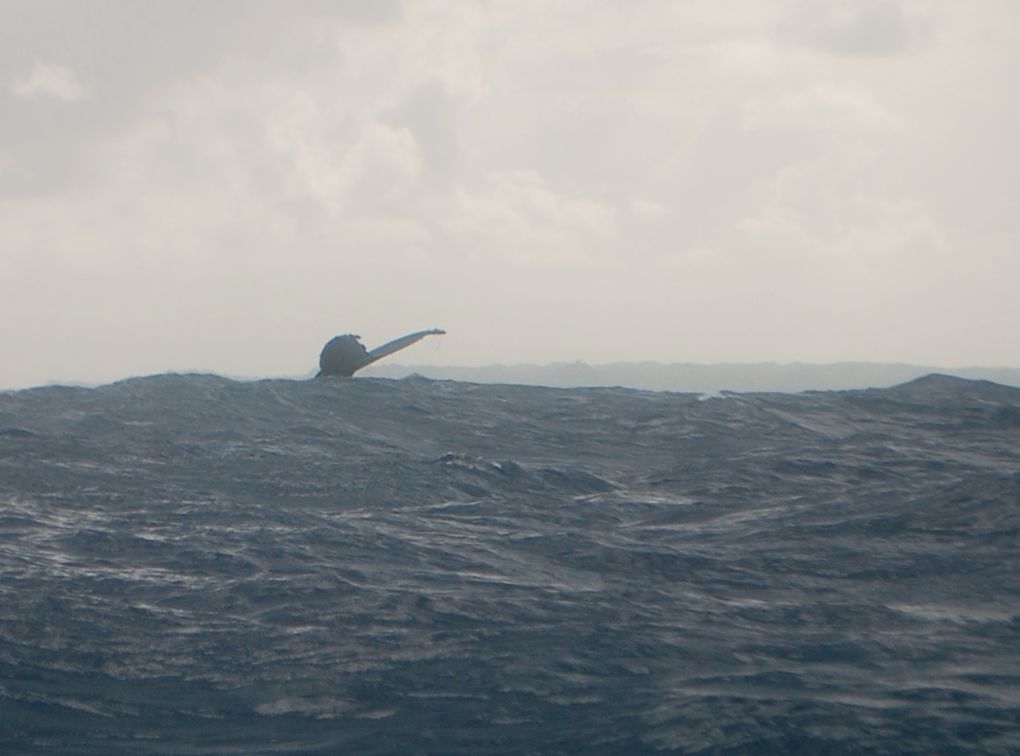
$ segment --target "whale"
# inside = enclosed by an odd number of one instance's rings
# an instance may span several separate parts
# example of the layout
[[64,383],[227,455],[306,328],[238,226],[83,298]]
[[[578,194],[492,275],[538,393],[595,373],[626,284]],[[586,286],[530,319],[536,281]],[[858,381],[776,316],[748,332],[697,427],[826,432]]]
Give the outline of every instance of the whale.
[[348,333],[335,336],[324,345],[319,358],[319,371],[315,378],[330,377],[352,377],[354,373],[389,355],[406,348],[431,335],[441,335],[446,333],[443,329],[434,328],[411,333],[385,343],[369,351],[361,342],[359,335]]

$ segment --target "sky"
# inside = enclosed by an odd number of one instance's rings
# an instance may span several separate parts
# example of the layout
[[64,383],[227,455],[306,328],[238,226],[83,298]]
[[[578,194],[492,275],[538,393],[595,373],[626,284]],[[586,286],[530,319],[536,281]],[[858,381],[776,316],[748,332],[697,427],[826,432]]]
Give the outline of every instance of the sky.
[[0,0],[0,389],[63,382],[97,383],[156,372],[201,370],[240,376],[302,375],[315,368],[320,348],[335,333],[358,332],[369,347],[416,329],[440,327],[448,331],[390,360],[447,365],[567,361],[750,362],[885,361],[947,366],[1020,366],[1020,45],[1020,4],[1012,0],[597,0],[117,1]]

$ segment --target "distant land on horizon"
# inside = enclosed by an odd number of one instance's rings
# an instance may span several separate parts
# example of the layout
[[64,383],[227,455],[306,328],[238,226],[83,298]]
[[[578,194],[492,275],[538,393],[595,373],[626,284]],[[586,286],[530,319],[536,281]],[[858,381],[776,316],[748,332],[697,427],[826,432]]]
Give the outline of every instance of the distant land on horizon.
[[401,378],[416,374],[430,379],[565,387],[616,386],[648,390],[709,393],[725,390],[743,392],[797,392],[813,390],[843,390],[889,387],[935,373],[1020,387],[1020,368],[973,367],[951,368],[893,363],[846,362],[826,364],[800,363],[725,363],[715,364],[628,362],[593,364],[581,362],[469,366],[378,364],[358,374],[368,377]]

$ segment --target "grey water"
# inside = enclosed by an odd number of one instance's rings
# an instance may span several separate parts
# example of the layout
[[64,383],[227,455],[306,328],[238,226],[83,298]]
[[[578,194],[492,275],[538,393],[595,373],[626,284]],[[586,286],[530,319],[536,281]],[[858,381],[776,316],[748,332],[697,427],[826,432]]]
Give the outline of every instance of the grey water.
[[234,381],[210,375],[160,375],[94,388],[47,387],[0,394],[0,753],[719,754],[1020,753],[1020,388],[935,375],[887,389],[792,394],[686,394],[614,389],[564,389],[409,379]]

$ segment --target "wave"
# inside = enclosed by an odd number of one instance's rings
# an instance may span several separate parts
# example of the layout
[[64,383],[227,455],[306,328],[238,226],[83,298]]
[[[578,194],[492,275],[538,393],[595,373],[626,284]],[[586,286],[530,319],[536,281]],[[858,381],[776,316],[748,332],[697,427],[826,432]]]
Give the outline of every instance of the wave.
[[0,749],[7,752],[144,753],[854,753],[1007,752],[1019,749],[1020,582],[1014,565],[1020,533],[1020,389],[938,375],[883,390],[703,396],[605,388],[563,389],[408,379],[235,381],[212,375],[158,375],[95,388],[49,387],[0,394]]

